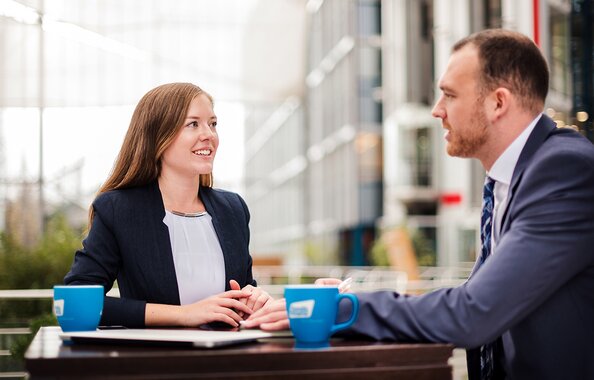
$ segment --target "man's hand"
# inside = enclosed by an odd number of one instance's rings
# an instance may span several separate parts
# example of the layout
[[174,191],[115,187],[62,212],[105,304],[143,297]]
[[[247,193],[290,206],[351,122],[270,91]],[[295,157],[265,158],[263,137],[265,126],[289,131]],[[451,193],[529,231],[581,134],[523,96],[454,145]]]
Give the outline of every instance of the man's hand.
[[263,330],[270,331],[286,330],[289,329],[289,322],[286,310],[286,303],[284,298],[267,302],[265,306],[250,316],[247,320],[242,323],[243,327],[250,328],[259,328]]
[[[272,300],[272,297],[266,292],[260,288],[249,285],[245,286],[242,290],[239,284],[236,280],[230,280],[230,286],[231,290],[241,290],[248,291],[252,294],[249,297],[240,299],[238,300],[243,303],[253,312],[255,312],[259,310],[270,301]],[[245,313],[239,312],[240,317],[245,317]]]

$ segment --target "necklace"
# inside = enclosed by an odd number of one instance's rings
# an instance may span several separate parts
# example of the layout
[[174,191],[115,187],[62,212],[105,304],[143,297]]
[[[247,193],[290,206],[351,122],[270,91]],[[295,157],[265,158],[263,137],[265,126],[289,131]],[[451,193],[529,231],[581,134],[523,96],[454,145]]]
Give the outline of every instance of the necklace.
[[187,213],[171,210],[171,213],[178,216],[194,218],[195,217],[200,217],[205,215],[208,213],[205,211],[201,212]]

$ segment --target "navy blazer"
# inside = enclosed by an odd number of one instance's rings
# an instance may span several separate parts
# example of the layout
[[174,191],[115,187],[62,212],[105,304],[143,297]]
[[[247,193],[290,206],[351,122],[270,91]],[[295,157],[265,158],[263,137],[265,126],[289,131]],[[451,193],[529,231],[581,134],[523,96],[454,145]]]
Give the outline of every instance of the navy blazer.
[[[551,119],[543,115],[530,135],[515,167],[499,241],[494,252],[467,282],[456,288],[441,289],[421,296],[407,296],[392,292],[377,292],[357,294],[361,306],[358,319],[349,331],[379,339],[403,341],[449,342],[463,348],[474,348],[501,337],[503,365],[507,379],[594,379],[594,146],[576,131],[556,128]],[[472,379],[477,374],[476,362],[469,362],[469,373]],[[349,306],[341,304],[341,318],[347,318]]]
[[[83,248],[76,252],[73,265],[64,280],[67,285],[101,284],[108,293],[117,278],[121,298],[105,297],[101,325],[121,325],[129,327],[145,327],[145,303],[180,305],[180,301],[168,227],[164,224],[165,210],[157,181],[145,186],[109,191],[98,196],[93,203],[95,214],[88,236],[83,242]],[[243,199],[237,194],[216,189],[200,187],[199,196],[211,217],[224,257],[226,277],[225,287],[229,291],[229,280],[234,279],[242,286],[257,285],[252,276],[252,261],[249,251],[249,211]]]

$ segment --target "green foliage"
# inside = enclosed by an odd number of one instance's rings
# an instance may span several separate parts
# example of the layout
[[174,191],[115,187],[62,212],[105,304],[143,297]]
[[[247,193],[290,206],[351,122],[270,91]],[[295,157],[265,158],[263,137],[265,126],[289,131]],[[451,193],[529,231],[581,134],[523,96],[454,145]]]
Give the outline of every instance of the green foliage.
[[[48,289],[57,284],[61,284],[72,263],[75,251],[81,246],[81,232],[69,227],[63,215],[57,214],[48,221],[45,232],[37,245],[32,248],[28,248],[18,243],[11,235],[4,232],[0,232],[0,289]],[[12,356],[20,362],[21,368],[24,354],[31,341],[41,326],[58,325],[55,317],[51,312],[52,299],[5,299],[0,301],[0,327],[20,327],[28,325],[32,334],[16,336],[10,348]]]
[[[415,229],[411,233],[411,241],[417,260],[419,266],[436,266],[436,253],[431,243],[430,239],[426,237],[422,230]],[[374,242],[370,254],[370,261],[372,266],[390,266],[390,264],[387,245],[380,235]]]
[[0,327],[4,328],[17,327],[22,327],[28,325],[31,319],[37,316],[48,312],[52,310],[53,299],[46,298],[48,299],[8,299],[0,300]]
[[304,245],[304,250],[305,256],[309,265],[324,265],[327,259],[323,249],[322,249],[321,245],[311,241],[307,241]]
[[421,230],[415,230],[411,237],[412,244],[415,251],[417,257],[418,265],[423,266],[436,266],[436,253],[430,241]]
[[30,321],[29,328],[31,333],[27,335],[21,335],[17,337],[10,349],[11,354],[15,359],[22,360],[24,359],[24,355],[28,347],[32,340],[35,336],[39,329],[43,326],[53,326],[57,325],[57,321],[55,316],[51,313],[47,313],[39,316]]
[[[37,245],[32,248],[25,247],[20,244],[10,235],[4,232],[0,233],[0,289],[48,289],[57,284],[61,284],[72,263],[74,254],[81,244],[81,232],[69,227],[63,215],[57,214],[49,220],[44,234]],[[32,318],[51,311],[51,299],[5,299],[0,301],[0,326],[20,326],[27,325]]]
[[71,266],[74,253],[81,245],[81,233],[69,227],[64,216],[59,213],[49,220],[46,231],[37,246],[29,249],[20,245],[9,235],[4,232],[0,233],[0,289],[42,289],[51,288],[54,284],[63,284],[63,278]]
[[390,263],[388,255],[388,248],[383,238],[379,235],[374,242],[371,249],[370,254],[370,264],[373,266],[386,266],[384,267],[390,266]]

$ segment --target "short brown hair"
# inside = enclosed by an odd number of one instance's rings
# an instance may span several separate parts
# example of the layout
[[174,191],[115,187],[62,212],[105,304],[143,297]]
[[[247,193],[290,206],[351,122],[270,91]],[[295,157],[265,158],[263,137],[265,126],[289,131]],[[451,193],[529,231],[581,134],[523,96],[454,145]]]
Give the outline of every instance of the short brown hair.
[[481,71],[480,86],[482,92],[491,91],[500,86],[508,89],[517,96],[522,107],[533,112],[541,112],[547,95],[549,84],[549,72],[547,63],[540,50],[532,40],[523,34],[509,30],[501,29],[488,29],[473,34],[457,42],[453,47],[454,53],[470,43],[478,49]]
[[[159,86],[151,90],[142,97],[135,109],[123,143],[113,168],[108,178],[99,190],[98,195],[111,190],[145,185],[157,179],[161,171],[161,160],[164,152],[171,144],[177,133],[183,126],[191,102],[197,95],[205,95],[213,105],[212,97],[196,85],[189,83],[171,83]],[[200,186],[212,187],[213,182],[212,173],[200,175]],[[89,210],[89,227],[90,229],[94,213],[92,205]]]

